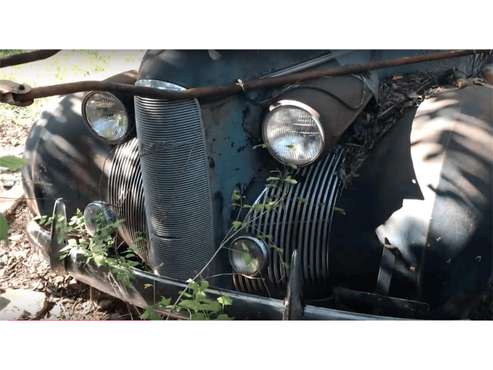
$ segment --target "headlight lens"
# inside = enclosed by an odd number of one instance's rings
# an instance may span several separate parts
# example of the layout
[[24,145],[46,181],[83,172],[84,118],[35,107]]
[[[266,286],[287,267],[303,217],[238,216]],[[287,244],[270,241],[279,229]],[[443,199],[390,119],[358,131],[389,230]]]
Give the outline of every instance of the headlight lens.
[[322,126],[319,119],[319,114],[309,106],[300,102],[288,100],[282,100],[273,106],[263,122],[263,139],[270,153],[281,163],[301,166],[309,164],[315,161],[323,151],[324,147],[324,134]]
[[268,255],[267,247],[264,242],[256,238],[248,236],[243,236],[234,240],[231,244],[229,252],[229,256],[230,262],[234,270],[239,273],[251,276],[256,275],[261,272],[267,263]]
[[122,102],[112,94],[105,92],[94,92],[87,96],[83,108],[83,113],[86,120],[94,132],[99,136],[109,141],[119,141],[127,134],[129,126],[128,116],[125,108]]

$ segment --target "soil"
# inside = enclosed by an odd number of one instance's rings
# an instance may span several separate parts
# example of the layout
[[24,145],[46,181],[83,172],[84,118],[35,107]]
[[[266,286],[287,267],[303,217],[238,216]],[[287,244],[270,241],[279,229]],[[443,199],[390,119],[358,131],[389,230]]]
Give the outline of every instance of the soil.
[[47,306],[35,319],[82,320],[126,320],[139,318],[139,314],[136,309],[119,300],[97,291],[82,283],[78,282],[71,276],[57,274],[51,270],[41,255],[34,250],[27,238],[25,226],[30,217],[30,212],[23,201],[9,214],[8,219],[10,224],[8,242],[0,242],[0,291],[8,288],[19,289],[28,289],[45,293],[47,297]]

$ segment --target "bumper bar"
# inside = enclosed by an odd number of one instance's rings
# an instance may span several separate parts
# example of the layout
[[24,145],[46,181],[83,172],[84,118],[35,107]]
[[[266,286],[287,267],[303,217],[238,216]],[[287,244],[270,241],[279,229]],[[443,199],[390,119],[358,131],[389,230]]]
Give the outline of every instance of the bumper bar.
[[[31,242],[50,263],[51,267],[59,271],[63,269],[77,280],[131,304],[143,308],[154,304],[164,297],[168,297],[175,300],[183,289],[188,285],[183,282],[158,276],[138,269],[133,269],[134,276],[129,286],[124,286],[116,281],[107,267],[98,267],[92,263],[87,263],[76,255],[71,255],[62,261],[57,261],[58,249],[56,240],[55,224],[51,233],[43,228],[33,219],[27,226],[27,233]],[[226,313],[236,319],[273,320],[281,320],[286,309],[285,303],[283,300],[259,296],[226,289],[210,288],[205,292],[213,299],[223,295],[228,295],[232,300],[232,305],[225,308]],[[300,319],[307,320],[359,320],[392,319],[387,317],[356,313],[308,305],[305,305]],[[64,212],[63,202],[59,199],[55,204],[54,214],[58,209]]]

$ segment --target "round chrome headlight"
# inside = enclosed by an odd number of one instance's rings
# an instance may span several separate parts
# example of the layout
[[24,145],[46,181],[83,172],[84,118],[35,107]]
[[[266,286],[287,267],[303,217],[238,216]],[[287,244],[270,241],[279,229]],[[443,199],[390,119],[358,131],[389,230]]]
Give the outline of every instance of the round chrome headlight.
[[229,259],[232,266],[236,272],[250,276],[256,275],[262,271],[267,264],[268,254],[267,247],[263,241],[253,237],[247,236],[241,236],[234,240],[231,244],[229,251]]
[[122,102],[117,97],[110,93],[104,92],[93,92],[86,96],[84,101],[82,110],[84,118],[91,128],[97,135],[110,142],[116,142],[122,140],[126,135],[129,129],[129,121],[127,112]]
[[320,156],[324,149],[324,133],[323,128],[320,122],[320,115],[314,109],[303,103],[291,100],[282,100],[272,106],[263,123],[263,140],[272,156],[282,163],[289,165],[303,166],[312,163]]

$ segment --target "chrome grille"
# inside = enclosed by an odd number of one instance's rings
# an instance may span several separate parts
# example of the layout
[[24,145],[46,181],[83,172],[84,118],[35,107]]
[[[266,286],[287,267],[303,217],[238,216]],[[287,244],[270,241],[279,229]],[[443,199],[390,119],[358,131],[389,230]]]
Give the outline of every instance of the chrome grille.
[[[155,272],[172,278],[185,279],[192,277],[206,264],[214,252],[214,240],[213,219],[205,135],[198,101],[193,99],[173,101],[135,97],[136,124],[145,199],[145,209],[150,240],[149,261]],[[167,89],[177,85],[156,81],[137,81],[139,85],[159,87]]]
[[140,165],[137,139],[134,138],[123,144],[116,147],[111,167],[108,185],[108,193],[107,198],[118,219],[125,221],[119,228],[119,234],[127,244],[132,246],[136,253],[146,262],[148,262],[148,247],[145,234],[147,229],[144,206],[144,195]]
[[308,294],[313,287],[315,291],[328,286],[330,269],[329,258],[329,244],[330,230],[334,208],[341,189],[342,183],[338,175],[339,166],[343,157],[343,149],[337,148],[333,153],[313,166],[309,166],[298,171],[297,178],[301,179],[297,185],[282,184],[276,187],[267,187],[258,203],[263,203],[269,200],[280,200],[279,205],[271,211],[263,211],[258,209],[250,214],[245,221],[248,225],[247,233],[271,240],[274,245],[280,248],[283,252],[277,252],[274,247],[270,249],[269,265],[261,277],[251,278],[239,275],[234,275],[234,284],[239,290],[262,293],[268,295],[282,295],[286,286],[288,274],[288,264],[291,255],[295,248],[300,252],[303,267],[304,283]]

